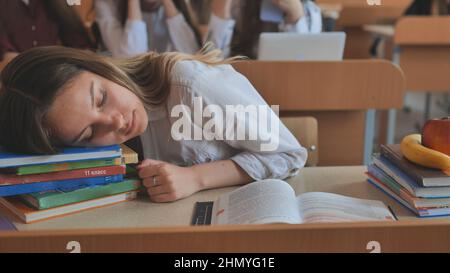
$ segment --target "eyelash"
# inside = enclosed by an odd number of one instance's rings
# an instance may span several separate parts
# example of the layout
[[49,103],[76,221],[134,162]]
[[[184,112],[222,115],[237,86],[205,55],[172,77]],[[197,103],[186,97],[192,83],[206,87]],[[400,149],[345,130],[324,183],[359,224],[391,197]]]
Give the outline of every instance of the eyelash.
[[102,98],[98,106],[99,107],[103,107],[105,104],[107,100],[107,93],[105,89],[104,89],[100,90],[100,91],[102,95]]
[[[101,108],[102,107],[106,104],[107,98],[107,93],[105,89],[101,89],[100,91],[102,95],[102,100],[101,98],[100,103],[98,103],[97,107]],[[91,135],[83,140],[86,142],[87,142],[91,141],[94,135],[94,133],[91,133]]]

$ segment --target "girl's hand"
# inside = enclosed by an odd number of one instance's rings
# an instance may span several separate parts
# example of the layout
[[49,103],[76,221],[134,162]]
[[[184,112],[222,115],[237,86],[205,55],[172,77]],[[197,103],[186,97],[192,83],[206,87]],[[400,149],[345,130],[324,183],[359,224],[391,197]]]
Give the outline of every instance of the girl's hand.
[[304,16],[304,11],[302,2],[299,0],[272,0],[273,3],[277,6],[286,14],[285,18],[285,22],[288,24],[293,24],[297,22],[300,18]]
[[187,197],[201,190],[201,177],[192,167],[181,167],[165,162],[155,160],[145,159],[137,168],[139,172],[139,177],[143,180],[143,184],[146,188],[151,200],[154,202],[170,202]]

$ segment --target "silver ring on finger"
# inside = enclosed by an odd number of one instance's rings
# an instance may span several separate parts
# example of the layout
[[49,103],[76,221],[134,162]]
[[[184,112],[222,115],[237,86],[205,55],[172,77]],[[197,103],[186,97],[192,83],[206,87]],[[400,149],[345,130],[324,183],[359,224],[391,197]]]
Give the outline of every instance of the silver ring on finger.
[[153,186],[156,186],[157,185],[156,176],[153,176],[152,183],[153,181]]

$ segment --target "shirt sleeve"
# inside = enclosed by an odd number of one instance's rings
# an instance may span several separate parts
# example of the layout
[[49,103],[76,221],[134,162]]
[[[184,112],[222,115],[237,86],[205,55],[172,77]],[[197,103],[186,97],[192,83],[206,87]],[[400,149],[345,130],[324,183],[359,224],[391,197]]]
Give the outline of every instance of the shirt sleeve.
[[234,30],[235,20],[231,19],[223,19],[211,13],[211,17],[209,25],[210,30],[208,36],[208,41],[210,41],[214,44],[216,48],[222,50],[224,58],[230,56],[230,46]]
[[[251,177],[255,180],[259,180],[271,178],[285,179],[294,175],[304,166],[307,158],[307,150],[301,146],[293,135],[282,123],[275,112],[263,99],[247,79],[230,65],[225,65],[218,67],[204,68],[210,72],[198,75],[193,86],[196,96],[201,96],[204,102],[204,107],[221,107],[223,114],[223,131],[215,129],[208,132],[208,127],[204,126],[206,133],[224,141],[239,152],[230,158],[237,164]],[[229,114],[230,108],[237,110],[237,115]],[[234,132],[230,136],[229,132]]]
[[96,19],[105,45],[114,57],[128,57],[147,52],[148,50],[148,41],[147,26],[143,20],[129,20],[127,19],[124,27],[119,20],[119,12],[115,1],[103,0],[96,0],[95,2]]
[[321,10],[313,1],[308,1],[303,3],[305,16],[301,17],[295,24],[291,24],[281,23],[279,26],[280,31],[284,32],[303,33],[318,33],[322,32],[322,19]]
[[181,52],[191,54],[195,54],[200,48],[195,37],[195,35],[192,29],[186,21],[184,17],[180,12],[176,15],[166,20],[169,32],[170,37],[175,50]]

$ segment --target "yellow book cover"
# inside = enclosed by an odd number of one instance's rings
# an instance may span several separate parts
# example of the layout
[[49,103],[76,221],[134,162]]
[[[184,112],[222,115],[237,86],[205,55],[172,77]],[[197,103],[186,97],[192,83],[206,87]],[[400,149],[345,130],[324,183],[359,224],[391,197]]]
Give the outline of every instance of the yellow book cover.
[[122,150],[123,165],[124,164],[137,164],[138,162],[138,154],[133,150],[124,144],[121,144],[120,146]]

